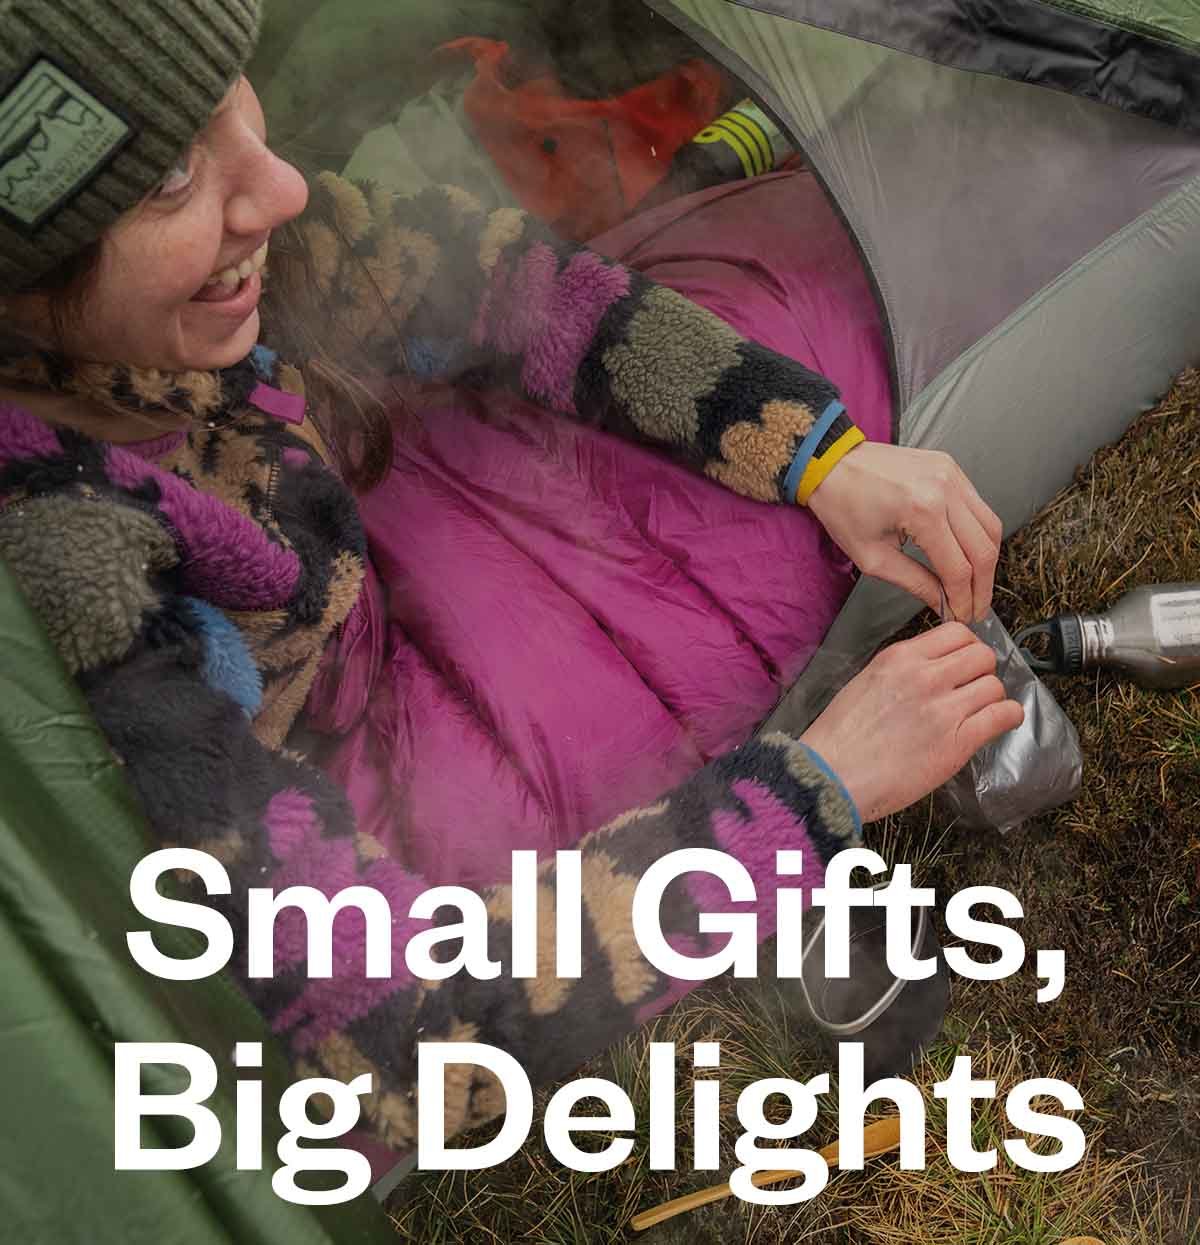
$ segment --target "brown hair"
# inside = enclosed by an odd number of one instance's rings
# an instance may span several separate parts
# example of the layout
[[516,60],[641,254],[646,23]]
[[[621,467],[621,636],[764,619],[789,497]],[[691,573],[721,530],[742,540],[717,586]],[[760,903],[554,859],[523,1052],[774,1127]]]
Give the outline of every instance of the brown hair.
[[[285,362],[293,362],[302,374],[313,417],[347,484],[358,494],[379,485],[391,466],[393,449],[392,417],[407,410],[406,395],[401,383],[374,375],[362,348],[345,328],[329,322],[310,286],[311,266],[297,230],[287,230],[270,268],[275,278],[267,284],[263,307],[265,324],[269,323],[271,343]],[[96,241],[85,247],[25,291],[46,296],[53,344],[61,351],[72,327],[83,315],[99,269],[102,242]],[[17,328],[0,324],[0,348],[11,354],[35,348]]]
[[[321,294],[313,257],[299,226],[294,221],[273,232],[262,306],[265,338],[284,360],[293,362],[302,372],[313,415],[345,481],[359,494],[381,483],[391,466],[394,448],[393,421],[410,413],[410,391],[404,376],[384,375],[363,344],[335,312],[330,298]],[[403,353],[397,339],[397,354]]]
[[[46,298],[50,320],[49,327],[52,340],[59,349],[67,337],[70,326],[82,317],[88,296],[96,280],[100,264],[101,242],[96,240],[84,247],[34,283],[22,289],[21,294],[39,294]],[[36,348],[16,325],[6,324],[2,326],[5,352],[13,353],[23,349],[31,350]]]

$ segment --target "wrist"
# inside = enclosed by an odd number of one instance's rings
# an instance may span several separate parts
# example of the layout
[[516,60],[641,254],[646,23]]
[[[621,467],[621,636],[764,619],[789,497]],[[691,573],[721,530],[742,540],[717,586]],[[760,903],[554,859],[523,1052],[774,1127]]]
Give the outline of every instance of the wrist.
[[828,778],[837,794],[844,799],[852,817],[857,834],[861,837],[863,825],[859,802],[849,784],[829,760],[825,752],[819,751],[812,741],[811,731],[800,736],[798,741],[808,753],[814,763]]
[[829,466],[807,499],[806,506],[824,526],[826,517],[844,507],[848,498],[857,491],[862,492],[862,482],[857,478],[861,473],[855,468],[846,469],[845,462],[853,456],[852,452],[864,445],[872,445],[864,437],[847,446]]
[[783,489],[785,500],[800,505],[807,505],[811,497],[838,463],[852,450],[865,440],[865,435],[850,420],[840,402],[834,401],[827,406],[798,447],[785,475]]
[[810,463],[802,479],[796,495],[796,503],[800,505],[809,505],[816,491],[849,453],[865,442],[865,434],[852,424],[833,444],[826,452]]

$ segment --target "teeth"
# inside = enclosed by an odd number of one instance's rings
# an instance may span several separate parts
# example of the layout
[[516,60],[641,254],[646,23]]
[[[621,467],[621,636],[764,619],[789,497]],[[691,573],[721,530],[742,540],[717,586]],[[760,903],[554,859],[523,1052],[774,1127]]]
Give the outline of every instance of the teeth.
[[206,288],[221,284],[231,291],[244,280],[263,269],[269,252],[269,243],[264,243],[252,257],[243,261],[235,267],[228,267],[210,277],[206,283]]

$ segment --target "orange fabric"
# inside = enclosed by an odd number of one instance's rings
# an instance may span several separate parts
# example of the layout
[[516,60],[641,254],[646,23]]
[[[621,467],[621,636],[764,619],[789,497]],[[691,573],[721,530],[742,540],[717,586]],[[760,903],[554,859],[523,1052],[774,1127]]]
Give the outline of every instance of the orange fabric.
[[463,105],[479,139],[523,207],[551,226],[562,236],[582,243],[625,220],[644,196],[662,180],[676,152],[722,112],[729,81],[720,69],[702,60],[687,61],[661,77],[612,99],[586,100],[569,97],[558,80],[548,73],[513,83],[508,44],[470,36],[445,45],[443,51],[471,56],[478,75],[467,88]]

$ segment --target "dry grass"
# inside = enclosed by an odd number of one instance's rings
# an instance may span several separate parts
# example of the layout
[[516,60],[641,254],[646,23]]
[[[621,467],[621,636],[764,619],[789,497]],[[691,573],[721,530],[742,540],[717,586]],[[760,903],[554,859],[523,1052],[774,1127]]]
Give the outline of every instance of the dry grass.
[[[1003,885],[1023,901],[1026,945],[1066,951],[1069,980],[1060,1001],[1039,1007],[1027,973],[998,984],[957,983],[945,1032],[912,1077],[927,1087],[946,1073],[956,1053],[972,1055],[976,1075],[1007,1085],[1034,1075],[1058,1075],[1078,1087],[1086,1102],[1087,1159],[1071,1172],[1047,1177],[1002,1165],[982,1177],[960,1174],[934,1147],[944,1133],[937,1101],[928,1098],[929,1165],[924,1172],[902,1172],[894,1160],[873,1160],[864,1173],[840,1173],[817,1200],[801,1208],[765,1211],[727,1200],[645,1234],[650,1245],[821,1242],[825,1245],[1059,1245],[1073,1235],[1093,1235],[1108,1245],[1200,1245],[1200,694],[1151,694],[1097,675],[1053,688],[1078,728],[1086,759],[1084,790],[1073,805],[1005,837],[950,829],[931,801],[870,829],[870,842],[888,858],[912,862],[917,879],[945,896],[970,883]],[[739,1087],[769,1075],[808,1077],[830,1066],[792,1007],[769,988],[716,983],[620,1046],[588,1071],[622,1083],[635,1104],[641,1130],[631,1161],[608,1175],[586,1177],[562,1169],[540,1145],[538,1123],[522,1153],[488,1173],[419,1176],[408,1181],[391,1205],[399,1237],[416,1242],[602,1242],[625,1240],[631,1215],[728,1175],[738,1126],[732,1110]],[[1200,372],[1189,372],[1119,445],[1100,452],[1068,490],[1008,544],[995,604],[1011,630],[1060,609],[1103,606],[1137,583],[1200,579]],[[686,1077],[680,1076],[681,1137],[675,1174],[646,1170],[646,1044],[673,1040],[683,1049],[703,1037],[722,1041],[726,1164],[721,1174],[689,1172]],[[1004,1137],[1003,1113],[979,1109],[975,1143],[980,1150]],[[836,1131],[828,1108],[800,1144],[818,1147]]]

